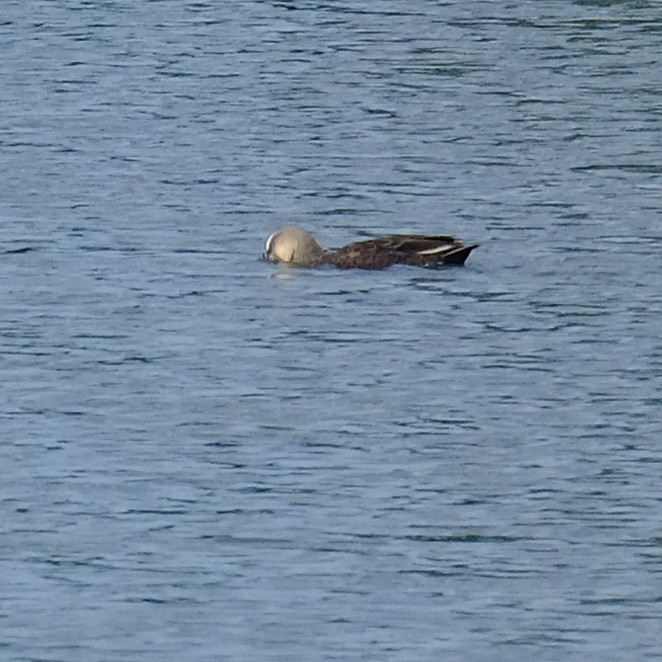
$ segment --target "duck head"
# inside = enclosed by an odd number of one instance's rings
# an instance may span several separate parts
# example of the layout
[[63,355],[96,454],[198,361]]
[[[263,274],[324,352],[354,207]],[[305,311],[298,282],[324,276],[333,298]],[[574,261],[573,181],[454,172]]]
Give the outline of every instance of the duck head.
[[300,227],[294,226],[286,226],[271,234],[267,240],[263,257],[273,262],[304,266],[312,266],[320,263],[324,254],[324,249],[317,243],[312,234]]

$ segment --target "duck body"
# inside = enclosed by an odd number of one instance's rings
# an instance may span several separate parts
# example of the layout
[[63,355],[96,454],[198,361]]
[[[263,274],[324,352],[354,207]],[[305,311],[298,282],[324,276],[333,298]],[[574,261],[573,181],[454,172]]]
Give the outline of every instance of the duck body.
[[369,240],[354,242],[340,248],[325,250],[317,242],[311,233],[297,226],[287,226],[273,233],[267,240],[264,257],[274,262],[303,266],[316,266],[329,265],[340,268],[381,269],[397,264],[402,264],[426,267],[437,267],[447,265],[462,265],[477,244],[467,244],[452,236],[446,235],[389,235]]

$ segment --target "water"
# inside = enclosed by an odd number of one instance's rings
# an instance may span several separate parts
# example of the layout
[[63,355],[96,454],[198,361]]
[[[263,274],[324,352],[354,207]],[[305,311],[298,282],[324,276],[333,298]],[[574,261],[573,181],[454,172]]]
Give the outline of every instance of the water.
[[[10,660],[341,660],[660,659],[662,582],[660,470],[662,428],[661,15],[658,2],[285,2],[31,2],[4,2],[0,22],[0,215],[3,231],[0,283],[0,531],[0,658]],[[450,232],[481,244],[463,268],[434,271],[400,267],[377,273],[278,269],[258,259],[268,234],[291,219],[309,227],[326,246],[390,231]]]

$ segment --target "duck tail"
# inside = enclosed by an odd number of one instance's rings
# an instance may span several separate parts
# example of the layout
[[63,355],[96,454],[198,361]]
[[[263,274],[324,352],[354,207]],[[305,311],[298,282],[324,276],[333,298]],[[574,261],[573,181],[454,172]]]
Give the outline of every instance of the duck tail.
[[466,260],[473,249],[477,247],[480,244],[465,244],[457,247],[443,255],[443,262],[446,264],[459,265],[463,265]]

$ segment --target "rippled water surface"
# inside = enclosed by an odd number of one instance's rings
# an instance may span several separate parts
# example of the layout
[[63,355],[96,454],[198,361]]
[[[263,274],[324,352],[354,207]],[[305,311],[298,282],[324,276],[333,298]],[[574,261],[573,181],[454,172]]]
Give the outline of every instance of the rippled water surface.
[[[405,2],[370,1],[66,2],[6,0],[0,15],[0,371],[0,658],[10,660],[641,660],[662,658],[662,507],[660,495],[662,428],[662,12],[657,1]],[[378,272],[279,269],[259,259],[267,235],[294,219],[330,246],[385,232],[453,233],[481,244],[464,267],[434,271],[401,266]]]

